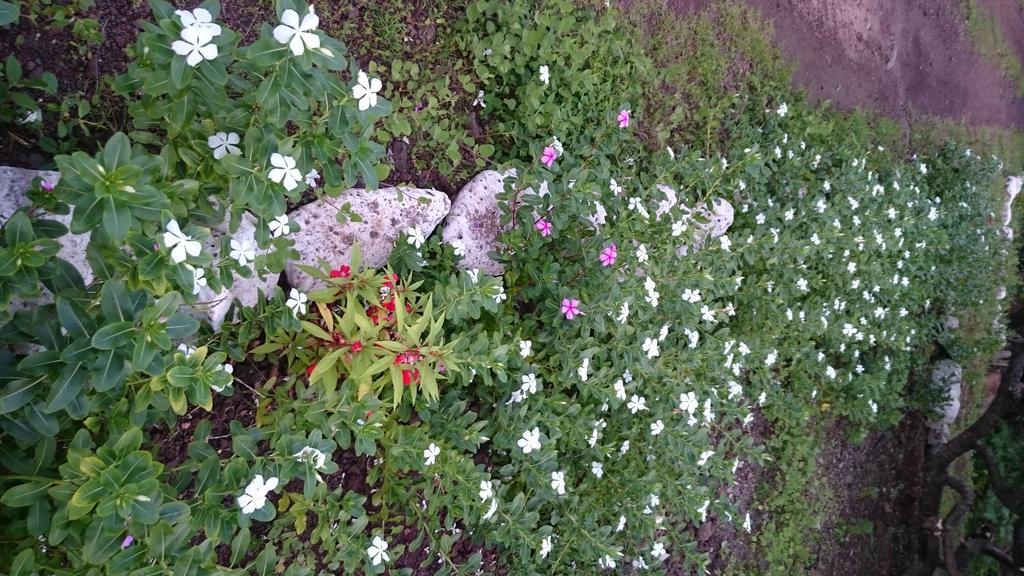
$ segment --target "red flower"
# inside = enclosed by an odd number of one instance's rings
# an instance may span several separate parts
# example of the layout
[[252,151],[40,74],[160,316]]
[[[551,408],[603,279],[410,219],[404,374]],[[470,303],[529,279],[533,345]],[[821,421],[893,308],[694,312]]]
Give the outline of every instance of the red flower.
[[306,369],[306,373],[308,378],[311,377],[311,376],[317,365],[317,363],[311,363]]
[[362,347],[362,345],[360,341],[356,340],[351,343],[350,348],[352,352],[357,352],[361,351]]
[[402,369],[403,386],[410,386],[414,382],[418,383],[420,378],[420,371],[417,369]]
[[351,274],[351,267],[347,265],[343,265],[336,269],[332,269],[330,272],[330,278],[349,278]]
[[395,310],[395,302],[393,298],[383,303],[385,309],[389,312],[394,312]]

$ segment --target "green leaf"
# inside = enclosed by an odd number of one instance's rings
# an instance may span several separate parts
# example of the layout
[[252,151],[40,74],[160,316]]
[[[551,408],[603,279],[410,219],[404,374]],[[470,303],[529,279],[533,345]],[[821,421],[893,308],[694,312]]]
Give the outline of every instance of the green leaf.
[[125,364],[124,359],[117,350],[109,350],[101,353],[94,366],[93,379],[93,388],[98,392],[103,392],[114,389],[122,384],[125,376]]
[[146,541],[151,553],[156,556],[159,562],[166,562],[168,553],[172,551],[174,538],[172,526],[168,522],[161,521],[151,529]]
[[272,544],[267,544],[263,550],[255,560],[252,569],[260,576],[272,576],[275,572],[275,568],[277,564],[277,554]]
[[117,132],[107,141],[102,152],[102,161],[105,168],[109,173],[120,167],[131,163],[131,143],[128,137],[122,132]]
[[12,412],[22,407],[32,400],[35,396],[35,391],[44,378],[39,378],[33,381],[25,380],[14,380],[6,384],[3,389],[0,389],[0,415]]
[[111,350],[123,346],[132,341],[136,331],[134,323],[129,321],[123,321],[109,324],[102,327],[92,336],[92,346],[101,350]]
[[229,566],[235,566],[246,556],[251,538],[250,530],[246,527],[241,527],[233,539],[231,545],[231,553],[229,562]]
[[69,502],[68,515],[69,519],[74,520],[83,517],[89,513],[92,509],[100,500],[106,491],[100,478],[93,478],[84,483],[73,495]]
[[85,383],[86,370],[79,364],[66,366],[52,387],[44,408],[45,412],[52,414],[65,408],[81,394]]
[[198,330],[199,326],[198,320],[182,313],[176,313],[169,317],[166,323],[166,332],[167,336],[173,339],[178,339],[190,336]]
[[17,22],[20,16],[20,1],[18,0],[12,2],[4,0],[0,0],[0,26],[7,26]]
[[134,318],[134,309],[128,293],[119,281],[109,281],[102,286],[101,293],[101,308],[104,316],[109,320],[127,321]]
[[122,531],[106,528],[103,517],[96,517],[85,532],[85,544],[83,550],[83,559],[87,562],[94,565],[102,565],[114,555],[120,548],[122,537]]
[[33,231],[31,222],[26,213],[22,211],[17,211],[9,218],[4,227],[5,237],[8,247],[14,247],[20,244],[24,244],[35,240],[35,235]]
[[0,498],[0,503],[13,508],[29,506],[34,502],[46,496],[47,490],[51,484],[39,482],[30,482],[22,484],[16,485],[7,490]]
[[16,556],[11,566],[10,572],[10,576],[28,576],[30,575],[35,564],[34,560],[35,560],[34,550],[31,548],[27,548]]
[[114,198],[108,196],[102,219],[105,231],[110,238],[115,241],[119,241],[123,240],[130,230],[133,220],[130,208],[126,205],[116,201]]
[[58,317],[62,326],[72,338],[90,338],[95,329],[95,324],[91,316],[75,301],[65,298],[58,298],[56,306]]

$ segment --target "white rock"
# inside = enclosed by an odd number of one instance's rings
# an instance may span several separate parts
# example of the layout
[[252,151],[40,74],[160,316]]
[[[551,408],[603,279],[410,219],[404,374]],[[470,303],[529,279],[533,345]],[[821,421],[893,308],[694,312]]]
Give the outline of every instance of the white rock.
[[935,407],[934,417],[929,422],[928,426],[931,432],[929,438],[932,444],[938,445],[947,441],[949,436],[949,427],[956,419],[960,410],[960,400],[962,385],[962,369],[960,365],[951,360],[947,359],[936,363],[932,373],[932,385],[935,390],[943,394],[944,400]]
[[[353,246],[359,243],[363,267],[378,267],[385,264],[400,234],[408,228],[417,227],[426,238],[449,211],[451,204],[445,193],[436,190],[408,188],[385,188],[374,191],[355,189],[346,190],[338,197],[317,200],[290,213],[289,218],[301,227],[301,231],[291,234],[300,257],[286,265],[286,273],[292,286],[305,291],[324,285],[298,269],[298,265],[318,266],[320,259],[327,261],[332,267],[349,263]],[[362,221],[339,223],[336,217],[339,208],[348,203],[353,211],[361,216]]]
[[[56,185],[60,178],[59,172],[51,171],[40,171],[4,166],[0,168],[0,224],[4,223],[19,208],[30,205],[27,193],[33,180],[37,177],[50,184]],[[90,234],[69,234],[56,239],[61,246],[59,256],[71,264],[78,270],[86,284],[90,284],[95,278],[93,271],[86,258],[86,249],[89,242]],[[70,227],[71,214],[66,215],[44,214],[43,218],[57,221]],[[52,302],[52,296],[46,293],[40,303]]]
[[[216,332],[221,327],[232,304],[237,299],[242,306],[250,307],[255,306],[260,292],[270,296],[279,282],[280,273],[266,275],[262,280],[255,272],[250,279],[240,276],[237,272],[233,272],[233,283],[230,289],[226,288],[215,294],[209,286],[203,287],[197,296],[198,302],[191,307],[206,319]],[[263,255],[267,251],[256,248],[255,231],[255,218],[244,212],[237,231],[233,234],[228,233],[228,221],[211,231],[211,236],[205,244],[204,251],[212,255],[215,261],[221,257],[228,259],[229,255],[219,255],[223,237],[227,236],[240,242],[249,242],[255,249],[256,256]]]
[[1006,197],[1004,201],[1003,212],[1003,226],[1009,226],[1012,219],[1012,204],[1020,192],[1024,183],[1024,179],[1020,176],[1012,176],[1007,179],[1006,186]]
[[[443,230],[443,242],[461,244],[464,254],[459,263],[461,269],[478,269],[486,274],[497,276],[504,272],[503,266],[490,258],[489,253],[499,251],[498,235],[502,232],[500,221],[501,212],[497,196],[504,191],[503,181],[505,176],[498,172],[489,170],[479,173],[461,189],[455,199]],[[542,186],[542,195],[546,190]]]

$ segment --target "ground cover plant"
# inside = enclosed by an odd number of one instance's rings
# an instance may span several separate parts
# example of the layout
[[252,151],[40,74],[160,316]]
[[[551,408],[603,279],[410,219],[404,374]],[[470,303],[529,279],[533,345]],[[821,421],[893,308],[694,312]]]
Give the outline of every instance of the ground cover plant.
[[[58,155],[61,182],[33,191],[40,209],[72,213],[70,232],[93,231],[87,254],[98,279],[88,284],[57,253],[56,239],[69,231],[33,207],[6,221],[0,243],[0,298],[4,303],[0,376],[0,539],[10,543],[0,554],[11,573],[474,573],[547,574],[604,572],[707,573],[713,551],[700,543],[701,527],[716,522],[755,535],[766,552],[757,573],[800,574],[809,554],[802,496],[813,463],[815,430],[838,418],[857,434],[896,423],[915,400],[905,394],[908,378],[925,364],[947,316],[981,305],[998,315],[997,288],[1009,285],[1014,253],[992,218],[1001,208],[987,189],[1003,168],[998,160],[952,145],[911,155],[879,145],[870,132],[816,110],[774,77],[704,99],[694,112],[663,113],[664,84],[692,73],[710,85],[713,68],[661,68],[614,9],[555,2],[468,2],[457,47],[472,67],[458,86],[488,133],[470,139],[452,123],[463,94],[409,122],[416,99],[400,95],[394,111],[385,83],[422,73],[392,62],[387,77],[350,59],[344,44],[319,30],[318,7],[282,0],[250,43],[227,27],[214,0],[183,10],[152,0],[153,21],[143,25],[130,66],[111,85],[127,102],[131,123],[93,154]],[[363,267],[358,257],[307,269],[328,287],[308,292],[275,290],[216,335],[185,312],[202,287],[230,286],[233,276],[279,271],[292,256],[288,208],[357,185],[373,189],[391,176],[384,147],[416,126],[417,137],[448,157],[448,174],[484,164],[508,171],[501,199],[502,277],[457,267],[463,247],[406,229],[384,270]],[[777,466],[776,492],[753,499],[731,496],[742,469]],[[248,216],[256,221],[256,246],[225,239],[215,260],[203,243],[214,229],[236,230]],[[178,433],[188,440],[177,453],[161,440]],[[751,432],[758,425],[776,432],[766,443]],[[12,302],[52,295],[24,309]],[[240,377],[257,366],[262,378]]]

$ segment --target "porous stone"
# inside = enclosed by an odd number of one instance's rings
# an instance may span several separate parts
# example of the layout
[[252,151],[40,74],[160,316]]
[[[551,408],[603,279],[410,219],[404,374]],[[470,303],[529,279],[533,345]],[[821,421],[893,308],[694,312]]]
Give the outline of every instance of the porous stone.
[[[256,305],[260,291],[271,296],[279,281],[280,273],[271,273],[261,278],[254,273],[249,279],[233,271],[233,282],[231,288],[224,288],[217,294],[208,286],[203,287],[197,296],[197,302],[191,307],[209,322],[215,331],[219,331],[233,302],[237,300],[242,306],[251,307]],[[223,236],[227,236],[241,243],[247,242],[253,247],[256,255],[263,255],[267,251],[256,248],[255,231],[255,218],[244,212],[237,231],[229,234],[227,221],[211,231],[211,235],[205,244],[204,250],[216,259],[230,256],[219,254]]]
[[[318,266],[321,259],[333,266],[350,263],[353,245],[359,244],[363,266],[378,267],[385,264],[400,234],[408,228],[417,227],[426,238],[448,213],[452,204],[444,193],[437,190],[393,187],[376,190],[351,189],[343,192],[336,198],[320,199],[301,207],[289,214],[290,220],[299,225],[301,230],[292,234],[300,258],[287,263],[286,274],[292,286],[304,291],[323,286],[322,282],[316,280],[300,270],[299,265]],[[338,209],[346,204],[362,218],[361,222],[347,221],[341,224],[337,220]]]
[[503,266],[488,255],[499,250],[498,236],[502,232],[498,196],[504,189],[503,183],[505,175],[496,171],[488,170],[478,174],[463,187],[456,197],[442,232],[443,241],[458,246],[463,253],[458,266],[463,269],[478,269],[486,274],[497,276],[504,272]]
[[935,390],[943,395],[944,400],[935,406],[934,417],[930,419],[928,426],[930,431],[929,440],[935,445],[943,443],[948,440],[950,426],[958,416],[960,408],[960,400],[962,385],[962,367],[954,361],[948,359],[937,362],[932,373],[932,385]]

